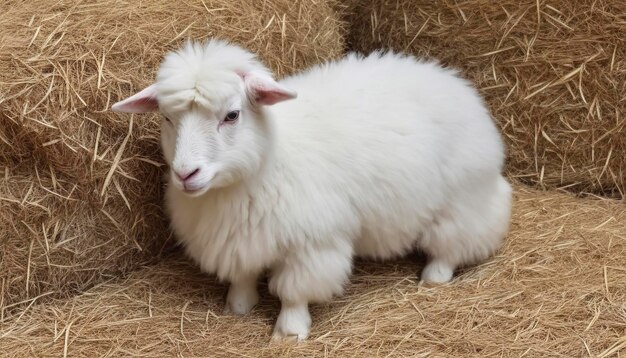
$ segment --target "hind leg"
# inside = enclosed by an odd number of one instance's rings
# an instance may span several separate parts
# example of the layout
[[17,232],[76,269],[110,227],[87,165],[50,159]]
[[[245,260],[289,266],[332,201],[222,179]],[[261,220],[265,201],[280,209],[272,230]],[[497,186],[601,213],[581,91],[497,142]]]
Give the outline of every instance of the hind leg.
[[444,283],[451,280],[455,269],[464,265],[477,263],[491,256],[500,246],[502,241],[508,230],[511,212],[511,188],[504,178],[500,177],[496,181],[495,185],[460,196],[456,202],[438,216],[430,229],[425,234],[420,246],[429,255],[429,261],[422,272],[421,281],[433,283]]

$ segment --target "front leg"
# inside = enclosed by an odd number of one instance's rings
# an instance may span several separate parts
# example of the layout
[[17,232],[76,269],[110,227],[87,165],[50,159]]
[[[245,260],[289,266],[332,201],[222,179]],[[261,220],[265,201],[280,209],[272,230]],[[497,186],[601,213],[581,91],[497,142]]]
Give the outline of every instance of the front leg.
[[258,303],[259,299],[257,288],[257,279],[258,275],[246,275],[233,280],[232,281],[228,291],[224,313],[228,314],[243,315],[249,313],[254,306]]
[[306,339],[309,333],[312,321],[309,312],[307,302],[295,302],[281,301],[281,309],[274,330],[272,339],[276,341],[287,340],[295,340],[300,341]]
[[348,279],[352,264],[352,246],[348,240],[343,241],[338,240],[327,246],[302,247],[286,256],[274,269],[269,284],[270,293],[277,294],[281,301],[281,310],[274,328],[273,340],[294,339],[300,341],[308,337],[311,326],[311,319],[308,309],[308,303],[321,302],[327,302],[334,296],[342,293],[344,284]]

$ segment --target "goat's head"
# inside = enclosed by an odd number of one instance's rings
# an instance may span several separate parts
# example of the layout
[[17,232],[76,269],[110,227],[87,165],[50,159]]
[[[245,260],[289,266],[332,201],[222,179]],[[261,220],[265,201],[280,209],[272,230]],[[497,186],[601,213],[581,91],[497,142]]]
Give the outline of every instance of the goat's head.
[[190,42],[178,51],[169,53],[159,69],[156,82],[136,94],[113,105],[112,110],[119,112],[143,113],[159,111],[163,116],[161,127],[161,143],[164,156],[171,170],[170,184],[190,195],[198,196],[213,188],[226,186],[258,171],[271,144],[271,126],[262,107],[297,97],[296,93],[277,83],[266,68],[249,52],[237,46],[216,40],[203,44]]

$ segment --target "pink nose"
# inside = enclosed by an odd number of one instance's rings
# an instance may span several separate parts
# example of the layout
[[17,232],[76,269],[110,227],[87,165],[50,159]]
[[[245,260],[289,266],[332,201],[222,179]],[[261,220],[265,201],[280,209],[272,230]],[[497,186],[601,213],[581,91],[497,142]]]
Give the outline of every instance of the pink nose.
[[189,171],[179,172],[175,172],[176,176],[183,182],[185,182],[189,180],[198,174],[200,170],[200,168],[197,168]]

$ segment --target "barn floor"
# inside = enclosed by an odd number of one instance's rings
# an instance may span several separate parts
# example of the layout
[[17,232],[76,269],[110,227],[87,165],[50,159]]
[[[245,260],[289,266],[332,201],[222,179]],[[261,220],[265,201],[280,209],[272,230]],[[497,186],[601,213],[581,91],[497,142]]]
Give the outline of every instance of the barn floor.
[[299,344],[270,344],[271,329],[279,308],[278,300],[268,295],[263,283],[261,302],[247,318],[221,315],[226,286],[200,273],[181,256],[174,256],[155,266],[145,267],[126,277],[101,284],[71,299],[48,301],[46,297],[4,319],[0,324],[0,348],[11,356],[135,356],[152,357],[175,356],[308,356],[366,357],[381,356],[526,356],[603,357],[626,356],[626,207],[623,203],[607,200],[575,198],[566,194],[541,192],[516,186],[513,227],[506,245],[494,259],[479,266],[466,269],[450,284],[437,287],[423,287],[416,282],[416,275],[424,260],[417,257],[381,264],[358,261],[346,295],[327,305],[312,306],[313,327],[310,340]]

